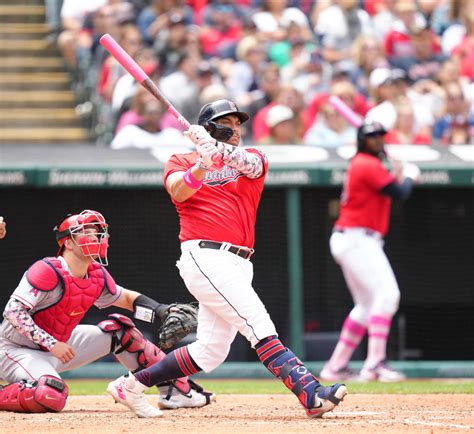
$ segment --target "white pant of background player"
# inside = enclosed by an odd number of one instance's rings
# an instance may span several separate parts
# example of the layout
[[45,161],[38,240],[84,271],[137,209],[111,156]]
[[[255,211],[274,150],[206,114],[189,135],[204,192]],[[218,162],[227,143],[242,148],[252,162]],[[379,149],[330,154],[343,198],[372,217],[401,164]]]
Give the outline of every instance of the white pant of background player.
[[339,341],[328,365],[335,371],[346,367],[355,349],[359,345],[367,330],[369,336],[367,357],[360,376],[364,380],[397,381],[403,379],[403,375],[391,369],[385,365],[387,341],[389,336],[392,319],[398,309],[400,297],[400,293],[394,273],[383,249],[384,241],[379,233],[363,228],[345,228],[340,232],[335,230],[330,239],[330,250],[335,260],[340,266],[353,299],[354,306],[344,324]]
[[261,340],[269,336],[277,335],[275,327],[264,305],[252,287],[253,271],[253,263],[225,250],[216,250],[199,247],[199,240],[191,240],[181,243],[182,254],[177,264],[181,275],[189,291],[199,302],[199,310],[197,336],[197,340],[188,347],[191,356],[199,367],[208,373],[224,362],[230,350],[230,346],[238,332],[245,336],[253,347]]

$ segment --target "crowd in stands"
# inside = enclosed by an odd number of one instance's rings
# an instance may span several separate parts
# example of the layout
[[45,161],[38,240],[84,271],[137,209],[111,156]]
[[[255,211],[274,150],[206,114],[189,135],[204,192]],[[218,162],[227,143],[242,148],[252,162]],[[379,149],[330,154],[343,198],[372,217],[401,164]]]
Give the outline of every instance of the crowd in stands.
[[474,0],[79,0],[63,0],[60,15],[61,24],[57,42],[74,79],[74,87],[80,101],[78,112],[88,119],[96,142],[116,149],[125,147],[148,148],[165,144],[183,145],[180,125],[98,44],[100,36],[109,32],[141,66],[175,107],[192,123],[196,122],[199,108],[207,102],[223,98],[231,99],[252,117],[245,125],[243,140],[245,144],[300,144],[335,148],[356,143],[356,129],[329,102],[330,95],[336,95],[359,114],[381,122],[387,130],[387,142],[395,144],[474,144]]

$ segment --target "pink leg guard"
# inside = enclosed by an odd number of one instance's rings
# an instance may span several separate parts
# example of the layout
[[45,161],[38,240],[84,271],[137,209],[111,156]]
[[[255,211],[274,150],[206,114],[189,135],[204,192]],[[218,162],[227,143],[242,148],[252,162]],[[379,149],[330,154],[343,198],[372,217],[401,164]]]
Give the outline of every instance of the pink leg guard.
[[59,412],[64,408],[68,394],[68,386],[61,379],[48,375],[44,375],[33,383],[28,383],[24,381],[10,384],[0,389],[0,410],[17,412],[32,413]]
[[[124,351],[137,354],[137,361],[141,368],[146,368],[162,360],[166,355],[161,349],[151,342],[147,340],[139,330],[135,326],[132,320],[124,315],[120,314],[109,314],[108,319],[101,322],[98,325],[101,330],[108,333],[113,333],[114,337],[113,342],[115,349],[114,353],[119,354]],[[190,391],[191,387],[186,376],[175,380],[175,386],[182,392],[186,394]],[[123,332],[120,338],[118,332]]]

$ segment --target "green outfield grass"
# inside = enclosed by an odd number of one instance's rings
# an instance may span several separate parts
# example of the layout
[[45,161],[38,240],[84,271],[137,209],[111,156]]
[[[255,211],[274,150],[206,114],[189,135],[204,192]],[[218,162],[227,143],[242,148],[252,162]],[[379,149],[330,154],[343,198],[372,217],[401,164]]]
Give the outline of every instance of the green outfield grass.
[[[394,394],[474,394],[474,380],[466,379],[455,379],[451,380],[441,379],[435,379],[431,380],[410,380],[399,383],[348,383],[349,392],[354,394],[361,393]],[[203,380],[198,382],[207,389],[211,390],[217,394],[279,394],[290,393],[284,386],[277,381],[271,380]],[[106,394],[106,388],[109,381],[101,380],[75,380],[71,379],[66,381],[69,385],[71,395],[97,395]],[[157,394],[157,389],[151,388],[150,393]]]

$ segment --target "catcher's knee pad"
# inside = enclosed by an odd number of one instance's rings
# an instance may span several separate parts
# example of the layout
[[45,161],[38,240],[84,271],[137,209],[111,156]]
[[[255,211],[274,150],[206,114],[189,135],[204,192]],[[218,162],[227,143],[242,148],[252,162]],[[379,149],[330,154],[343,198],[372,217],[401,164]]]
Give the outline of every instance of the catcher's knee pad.
[[43,375],[37,381],[30,383],[22,381],[4,386],[0,390],[0,410],[29,413],[59,412],[64,408],[68,394],[68,387],[66,383],[59,378],[48,375]]
[[131,319],[124,315],[114,313],[108,315],[108,319],[99,323],[98,326],[104,332],[113,334],[111,353],[119,354],[125,351],[136,354],[138,363],[140,368],[144,368],[163,359],[166,355],[155,345],[146,339],[143,335],[135,326]]

